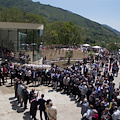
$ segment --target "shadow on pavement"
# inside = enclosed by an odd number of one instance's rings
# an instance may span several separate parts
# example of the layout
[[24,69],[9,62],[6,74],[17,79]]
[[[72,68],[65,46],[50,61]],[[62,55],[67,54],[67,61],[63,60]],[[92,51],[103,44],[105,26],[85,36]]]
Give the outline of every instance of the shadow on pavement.
[[30,116],[30,112],[25,112],[23,118],[23,120],[32,120],[32,118]]
[[6,87],[13,87],[11,85],[7,85]]
[[48,92],[53,92],[53,90],[48,90]]
[[14,100],[15,98],[16,97],[13,97],[9,98],[9,100]]
[[76,105],[77,107],[81,107],[82,106],[79,101]]
[[17,111],[19,113],[24,112],[24,108],[20,107],[18,102],[16,101],[18,100],[14,100],[15,98],[13,97],[11,98],[9,98],[9,100],[13,100],[13,101],[10,101],[10,103],[12,107],[12,109]]

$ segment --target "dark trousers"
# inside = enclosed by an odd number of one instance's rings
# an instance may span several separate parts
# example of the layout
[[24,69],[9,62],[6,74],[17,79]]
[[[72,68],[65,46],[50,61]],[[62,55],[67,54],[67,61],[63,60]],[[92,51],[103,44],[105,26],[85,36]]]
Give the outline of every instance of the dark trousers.
[[84,72],[84,76],[87,77],[87,72]]
[[36,78],[32,78],[32,80],[33,86],[35,84],[36,86]]
[[63,88],[63,81],[60,81],[60,90],[64,89]]
[[15,89],[15,97],[16,99],[18,94],[17,93],[17,89]]
[[27,84],[29,84],[30,77],[28,76],[26,76]]
[[42,77],[41,82],[41,86],[44,82],[44,79],[46,78]]
[[14,78],[15,77],[11,77],[11,85],[12,87],[12,82]]
[[64,92],[68,92],[66,93],[69,94],[69,85],[64,85]]
[[2,75],[0,78],[0,86],[1,84],[1,80],[2,78],[2,82],[4,86],[4,77]]
[[26,110],[27,106],[27,103],[28,99],[23,99],[24,103],[24,107]]
[[51,80],[49,80],[51,79],[47,77],[46,79],[45,77],[46,85],[49,85]]
[[43,120],[42,117],[42,112],[44,112],[45,120],[47,120],[47,112],[46,114],[45,110],[40,110],[40,119]]

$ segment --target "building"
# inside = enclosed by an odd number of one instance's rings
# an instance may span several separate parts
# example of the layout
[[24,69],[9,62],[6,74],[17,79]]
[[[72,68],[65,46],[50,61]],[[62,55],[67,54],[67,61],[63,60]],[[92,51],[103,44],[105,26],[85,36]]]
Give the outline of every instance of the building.
[[43,25],[41,24],[25,23],[4,22],[0,22],[0,48],[2,49],[6,48],[10,50],[13,50],[16,54],[16,56],[18,56],[20,52],[30,56],[31,57],[31,61],[35,61],[39,59],[40,59],[41,55],[40,48],[40,46],[42,42]]

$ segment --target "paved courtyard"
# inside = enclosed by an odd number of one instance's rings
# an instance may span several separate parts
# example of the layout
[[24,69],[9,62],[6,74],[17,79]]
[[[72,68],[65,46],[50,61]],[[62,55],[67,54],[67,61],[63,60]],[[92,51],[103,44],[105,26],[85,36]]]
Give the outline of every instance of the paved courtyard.
[[[79,104],[75,102],[75,100],[71,97],[66,95],[59,92],[53,91],[51,87],[43,86],[39,86],[41,87],[36,87],[36,92],[39,91],[39,96],[38,96],[39,98],[42,93],[45,94],[45,99],[52,99],[53,103],[57,108],[58,113],[57,118],[58,116],[58,120],[80,120],[81,117],[81,113],[80,115],[81,108]],[[28,109],[24,111],[24,109],[19,106],[16,102],[16,99],[14,97],[14,90],[13,85],[11,88],[10,83],[9,85],[10,80],[7,81],[9,82],[4,85],[6,86],[0,86],[0,120],[31,120],[29,114],[29,109],[30,107],[28,102]],[[120,70],[117,78],[116,76],[114,81],[116,86],[114,87],[119,87],[120,77]],[[39,109],[37,112],[37,118],[40,120]],[[29,87],[29,90],[33,89],[31,88],[33,87]],[[44,116],[43,117],[44,119]]]
[[[62,94],[59,92],[53,91],[51,87],[43,86],[39,86],[41,87],[36,87],[36,92],[39,91],[39,96],[38,96],[39,98],[42,93],[45,94],[45,99],[52,99],[53,103],[57,108],[58,113],[57,118],[58,116],[58,120],[79,120],[81,115],[80,114],[80,107],[76,107],[80,105],[74,102],[76,101],[71,97],[66,95],[67,94]],[[14,91],[12,86],[11,88],[9,83],[8,85],[6,82],[6,85],[1,87],[0,88],[0,120],[31,120],[29,114],[29,109],[30,107],[28,102],[28,109],[24,111],[24,109],[20,107],[21,106],[16,103],[16,99],[14,97]],[[37,112],[37,118],[40,120],[39,109]],[[33,87],[29,87],[29,90],[33,89],[31,88]],[[44,116],[43,117],[44,119]]]

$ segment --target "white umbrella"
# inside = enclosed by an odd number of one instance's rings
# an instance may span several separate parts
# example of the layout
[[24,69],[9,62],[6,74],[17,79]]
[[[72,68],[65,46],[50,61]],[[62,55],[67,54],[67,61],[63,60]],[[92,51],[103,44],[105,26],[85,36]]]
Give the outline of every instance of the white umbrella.
[[93,46],[92,48],[98,49],[102,48],[99,46]]
[[35,43],[31,43],[31,45],[38,45]]
[[91,45],[87,44],[83,44],[84,47],[89,47]]
[[29,46],[29,44],[23,43],[23,44],[20,45],[24,46]]

